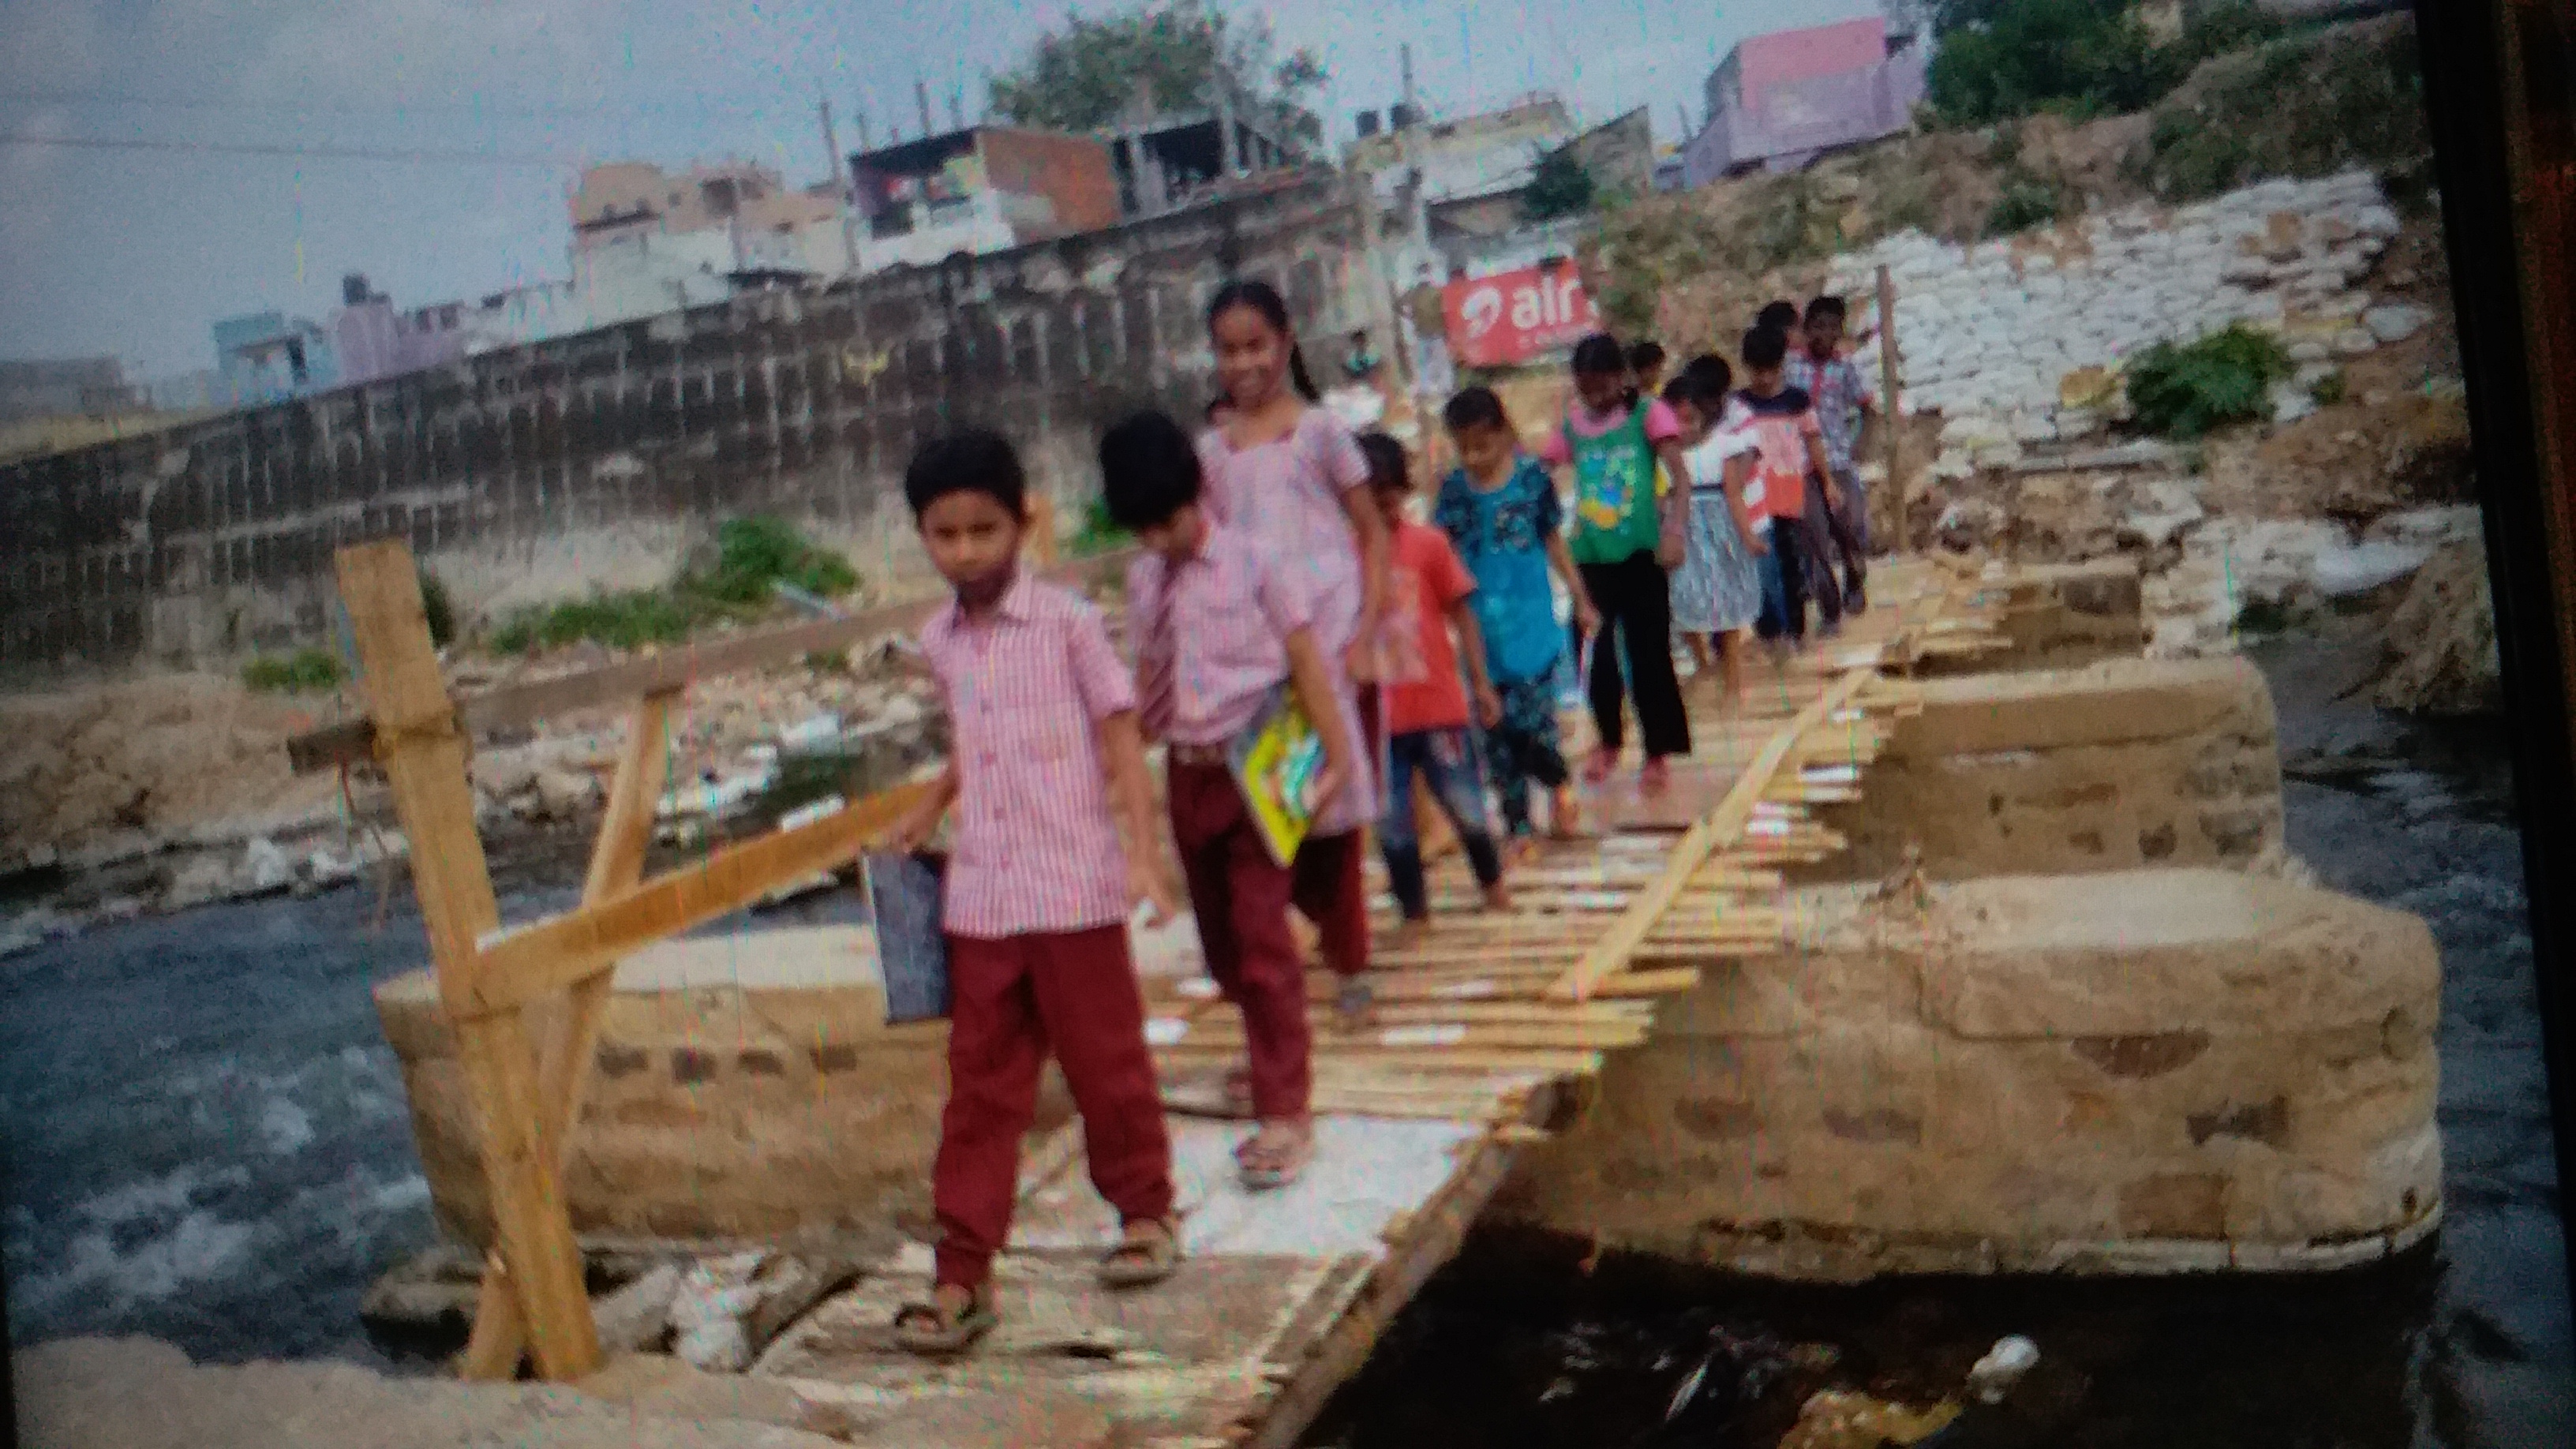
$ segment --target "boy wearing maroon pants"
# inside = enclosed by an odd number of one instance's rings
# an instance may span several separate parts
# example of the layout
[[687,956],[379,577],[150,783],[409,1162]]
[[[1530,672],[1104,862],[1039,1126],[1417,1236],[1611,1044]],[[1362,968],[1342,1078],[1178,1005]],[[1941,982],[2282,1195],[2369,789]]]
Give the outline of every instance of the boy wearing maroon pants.
[[1317,729],[1325,754],[1310,799],[1329,799],[1350,774],[1355,724],[1341,708],[1309,626],[1314,610],[1293,572],[1262,559],[1252,538],[1218,525],[1198,506],[1203,477],[1194,445],[1176,422],[1149,412],[1115,425],[1103,439],[1104,500],[1113,521],[1137,534],[1145,548],[1129,570],[1127,599],[1145,727],[1169,746],[1168,807],[1209,974],[1243,1015],[1253,1110],[1260,1129],[1236,1149],[1244,1185],[1258,1191],[1294,1182],[1312,1155],[1310,1039],[1302,959],[1287,922],[1295,872],[1273,857],[1228,762],[1231,742],[1257,723],[1267,701],[1284,681]]
[[[933,1300],[905,1307],[894,1322],[897,1341],[919,1353],[959,1353],[994,1325],[989,1267],[1005,1243],[1016,1195],[1020,1146],[1033,1118],[1040,1068],[1051,1045],[1081,1114],[1092,1182],[1122,1216],[1123,1240],[1102,1259],[1100,1278],[1112,1286],[1135,1286],[1168,1276],[1179,1254],[1168,1141],[1125,924],[1137,901],[1150,901],[1157,924],[1178,907],[1161,861],[1132,688],[1097,610],[1084,600],[1020,572],[1016,556],[1027,517],[1023,471],[1006,439],[973,430],[933,441],[911,463],[904,486],[928,552],[956,595],[922,630],[921,647],[939,682],[953,727],[950,763],[929,800],[894,831],[900,844],[919,844],[953,804],[957,820],[943,903],[951,991],[950,1088],[933,1176],[939,1233]],[[1129,838],[1123,851],[1112,796]]]

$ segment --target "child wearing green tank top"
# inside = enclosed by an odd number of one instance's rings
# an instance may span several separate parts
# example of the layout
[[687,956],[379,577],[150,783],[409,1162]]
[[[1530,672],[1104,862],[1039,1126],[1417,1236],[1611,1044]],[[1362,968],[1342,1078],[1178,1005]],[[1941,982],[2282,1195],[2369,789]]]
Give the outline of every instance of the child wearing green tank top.
[[[1637,393],[1625,351],[1613,337],[1596,333],[1576,345],[1572,361],[1578,403],[1540,447],[1541,460],[1573,474],[1571,553],[1601,625],[1590,643],[1589,692],[1598,745],[1583,774],[1587,783],[1601,784],[1615,768],[1624,740],[1624,707],[1632,694],[1643,743],[1640,791],[1657,795],[1668,785],[1668,757],[1691,752],[1689,726],[1672,660],[1669,570],[1681,563],[1685,536],[1673,502],[1687,508],[1690,475],[1682,451],[1680,422],[1663,402]],[[1655,479],[1659,462],[1674,481],[1670,496],[1658,500]],[[1628,658],[1623,672],[1613,632]]]

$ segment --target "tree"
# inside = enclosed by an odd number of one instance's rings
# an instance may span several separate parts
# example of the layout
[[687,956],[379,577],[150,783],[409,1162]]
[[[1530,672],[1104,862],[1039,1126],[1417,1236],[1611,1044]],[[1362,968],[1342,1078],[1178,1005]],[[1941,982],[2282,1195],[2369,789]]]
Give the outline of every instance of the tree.
[[1214,105],[1211,89],[1220,62],[1256,104],[1269,107],[1283,132],[1311,143],[1323,140],[1323,122],[1303,103],[1327,80],[1328,72],[1310,50],[1301,49],[1273,62],[1274,37],[1266,21],[1237,22],[1197,0],[1163,0],[1097,21],[1070,11],[1063,30],[1044,35],[1021,66],[991,79],[992,110],[1013,123],[1083,133],[1114,124],[1143,87],[1158,108],[1174,110]]
[[2083,113],[2126,113],[2148,108],[2187,76],[2194,65],[2214,54],[2261,42],[2280,31],[2280,23],[2243,0],[2198,7],[2179,40],[2159,46],[2127,0],[1936,0],[1934,25],[1940,41],[1927,75],[1928,99],[1943,122],[1966,127],[2019,117],[2048,106]]
[[1593,206],[1597,190],[1592,176],[1570,147],[1561,147],[1542,156],[1535,165],[1532,178],[1521,199],[1521,209],[1526,220],[1543,221],[1584,212]]

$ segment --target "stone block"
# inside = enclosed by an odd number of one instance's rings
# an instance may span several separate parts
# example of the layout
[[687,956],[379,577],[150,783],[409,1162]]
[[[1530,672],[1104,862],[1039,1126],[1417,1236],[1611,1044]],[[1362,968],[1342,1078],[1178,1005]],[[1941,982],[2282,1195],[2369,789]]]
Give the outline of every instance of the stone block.
[[[2126,871],[2089,876],[1975,881],[1936,889],[1929,912],[1852,886],[1798,892],[1801,947],[1713,972],[1663,1011],[1653,1040],[1611,1060],[1592,1111],[1564,1136],[1531,1151],[1493,1209],[1501,1218],[1602,1242],[1759,1273],[1832,1279],[1898,1272],[2054,1270],[2116,1272],[2339,1267],[2424,1233],[2438,1217],[2440,1154],[2435,1128],[2438,958],[2420,921],[2315,889],[2216,871]],[[1839,982],[1829,994],[1788,990],[1801,977]]]
[[1870,774],[1864,801],[1824,808],[1821,816],[1851,842],[1846,852],[1795,877],[1812,882],[1883,878],[1913,849],[1933,879],[2111,870],[2150,864],[2250,866],[2271,857],[2281,837],[2278,770],[2270,695],[2260,674],[2239,658],[2193,661],[2108,661],[2079,670],[1968,675],[1924,681],[1921,712],[1900,722]]

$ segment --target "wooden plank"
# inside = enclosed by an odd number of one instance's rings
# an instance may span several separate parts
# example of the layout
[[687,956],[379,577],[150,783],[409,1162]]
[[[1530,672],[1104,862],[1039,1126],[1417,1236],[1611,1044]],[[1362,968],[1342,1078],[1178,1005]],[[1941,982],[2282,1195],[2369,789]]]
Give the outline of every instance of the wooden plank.
[[1901,403],[1898,362],[1899,356],[1895,325],[1895,290],[1890,267],[1882,263],[1876,268],[1875,285],[1881,371],[1880,426],[1883,442],[1886,491],[1893,494],[1897,509],[1897,539],[1900,548],[1906,546],[1911,536],[1912,491],[1900,470]]
[[469,998],[477,938],[497,922],[497,910],[474,818],[465,751],[437,670],[411,551],[398,540],[344,548],[335,563],[362,668],[359,683],[372,718],[381,723],[382,762],[410,848],[408,858],[440,988],[458,1040],[460,1064],[478,1120],[481,1158],[506,1277],[495,1286],[518,1297],[540,1375],[555,1381],[581,1377],[595,1370],[601,1356],[584,1286],[582,1261],[569,1222],[544,1125],[535,1113],[535,1067],[525,1029],[517,1013],[467,1018],[457,1008]]
[[1711,814],[1692,827],[1674,849],[1662,879],[1645,890],[1548,994],[1551,1000],[1585,1000],[1594,983],[1620,969],[1653,929],[1696,871],[1717,848],[1736,842],[1762,791],[1805,730],[1825,721],[1873,678],[1871,671],[1853,671],[1821,694],[1776,735]]
[[[632,888],[639,881],[654,824],[656,806],[665,788],[669,751],[666,732],[674,694],[654,694],[640,700],[631,719],[589,863],[583,894],[585,904],[596,904]],[[551,1032],[544,1033],[537,1074],[538,1098],[555,1171],[561,1173],[579,1120],[613,983],[613,971],[603,971],[575,984]],[[463,1362],[466,1378],[487,1378],[513,1375],[526,1344],[525,1327],[511,1293],[481,1294]]]
[[918,781],[877,793],[816,821],[730,846],[699,864],[666,874],[603,904],[583,907],[544,921],[487,936],[474,973],[467,1011],[501,1011],[566,987],[609,966],[635,949],[750,905],[777,887],[841,865],[917,804],[934,786]]
[[[946,599],[941,596],[914,598],[879,606],[847,616],[690,642],[597,669],[510,685],[450,700],[450,707],[467,737],[576,710],[684,688],[703,679],[790,663],[812,653],[836,653],[886,633],[914,633]],[[375,727],[367,718],[301,734],[287,742],[291,766],[301,774],[369,759]],[[1058,565],[1042,571],[1049,580],[1074,585],[1122,571],[1134,551],[1126,549]]]

